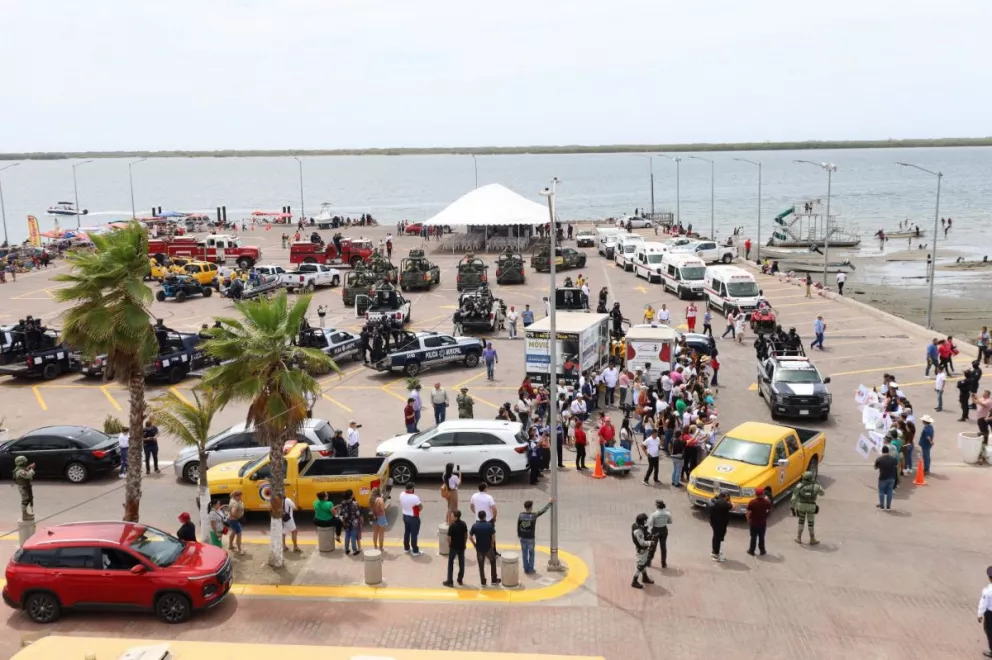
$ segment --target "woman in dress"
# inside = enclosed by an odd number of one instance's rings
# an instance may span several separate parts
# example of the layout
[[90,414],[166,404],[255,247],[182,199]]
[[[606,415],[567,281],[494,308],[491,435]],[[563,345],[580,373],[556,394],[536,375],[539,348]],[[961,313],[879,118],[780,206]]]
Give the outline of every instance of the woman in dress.
[[373,530],[373,544],[374,548],[384,552],[384,536],[388,521],[386,517],[386,506],[380,488],[377,487],[372,490],[370,497],[370,516],[372,520]]
[[293,545],[292,551],[296,552],[302,552],[298,545],[298,532],[294,517],[294,513],[297,507],[293,501],[289,497],[285,497],[283,503],[283,547],[284,551],[290,550],[286,543],[286,534],[290,532]]

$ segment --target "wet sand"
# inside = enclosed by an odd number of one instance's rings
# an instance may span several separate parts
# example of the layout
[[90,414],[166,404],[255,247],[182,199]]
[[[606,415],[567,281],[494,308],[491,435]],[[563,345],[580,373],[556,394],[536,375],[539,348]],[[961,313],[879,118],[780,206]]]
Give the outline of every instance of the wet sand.
[[[933,305],[933,321],[935,330],[940,333],[953,335],[973,344],[982,326],[992,325],[992,290],[987,283],[981,287],[976,283],[967,297],[957,297],[935,294]],[[846,296],[925,327],[927,314],[928,292],[926,286],[901,287],[888,285],[866,284],[849,280],[844,289]]]

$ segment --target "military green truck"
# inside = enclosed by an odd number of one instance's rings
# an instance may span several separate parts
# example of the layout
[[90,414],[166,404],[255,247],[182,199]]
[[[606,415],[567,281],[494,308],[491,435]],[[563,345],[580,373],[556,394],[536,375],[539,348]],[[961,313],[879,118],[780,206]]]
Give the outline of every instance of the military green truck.
[[488,282],[488,267],[483,260],[475,256],[471,251],[465,255],[459,262],[457,268],[456,287],[457,291],[472,290],[480,288],[482,284]]
[[344,285],[342,288],[342,296],[344,305],[350,307],[354,306],[357,295],[368,295],[375,284],[377,279],[370,269],[366,267],[363,263],[359,262],[355,269],[345,273]]
[[399,282],[402,291],[429,289],[433,286],[440,284],[440,268],[426,257],[423,249],[411,249],[408,257],[401,260]]
[[[556,270],[564,270],[578,268],[582,268],[586,266],[587,257],[585,253],[576,250],[572,248],[566,248],[556,247],[555,252],[555,260]],[[538,246],[533,255],[531,262],[531,267],[538,272],[550,272],[550,250],[548,245]]]
[[496,274],[497,284],[501,285],[506,284],[524,284],[526,279],[525,274],[525,261],[523,256],[518,252],[507,250],[499,255],[497,263]]
[[396,284],[399,279],[399,269],[391,263],[386,256],[378,252],[374,252],[368,262],[368,268],[377,280],[384,280],[391,284]]

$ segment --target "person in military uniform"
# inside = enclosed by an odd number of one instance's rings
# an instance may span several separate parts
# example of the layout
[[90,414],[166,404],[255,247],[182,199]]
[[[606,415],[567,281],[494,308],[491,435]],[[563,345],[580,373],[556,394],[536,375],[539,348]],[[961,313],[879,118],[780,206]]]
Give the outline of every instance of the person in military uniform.
[[648,518],[646,513],[638,513],[632,528],[632,540],[635,546],[636,558],[635,571],[631,586],[638,589],[644,588],[639,579],[645,584],[651,584],[655,582],[647,575],[647,570],[650,560],[650,552],[653,544],[651,535],[646,525]]
[[768,347],[763,333],[758,333],[757,337],[754,343],[754,347],[756,352],[756,357],[759,362],[764,361],[768,356]]
[[820,544],[815,535],[815,517],[819,508],[816,502],[818,497],[825,494],[823,488],[815,482],[813,471],[805,471],[802,476],[799,486],[794,490],[791,500],[791,508],[793,515],[798,516],[798,531],[796,542],[802,544],[803,529],[808,519],[809,537],[810,546]]
[[466,387],[462,387],[459,394],[456,398],[459,419],[474,419],[474,400],[468,393],[469,389]]
[[13,478],[19,492],[21,499],[21,512],[22,520],[27,521],[34,520],[34,512],[33,507],[34,503],[32,482],[35,475],[35,465],[28,463],[27,457],[18,455],[15,459],[15,468],[13,474]]
[[463,318],[463,314],[461,308],[456,309],[453,315],[453,335],[457,337],[458,336],[462,336],[463,332],[462,322]]

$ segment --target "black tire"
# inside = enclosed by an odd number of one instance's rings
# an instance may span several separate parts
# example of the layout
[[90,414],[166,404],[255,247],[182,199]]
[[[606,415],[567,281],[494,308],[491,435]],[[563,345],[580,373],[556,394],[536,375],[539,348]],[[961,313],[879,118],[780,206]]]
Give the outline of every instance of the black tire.
[[47,592],[34,592],[26,597],[23,608],[25,613],[33,622],[41,624],[51,623],[55,621],[60,617],[61,611],[61,605],[58,599],[54,594]]
[[407,461],[400,460],[390,464],[390,475],[394,485],[403,486],[415,479],[417,472],[415,467]]
[[80,462],[71,462],[66,467],[64,471],[64,475],[67,481],[74,484],[78,484],[86,482],[89,478],[88,468]]
[[406,364],[403,370],[405,376],[412,377],[416,377],[421,371],[421,366],[419,362],[413,361]]
[[183,303],[186,299],[186,292],[182,290],[180,290],[176,292],[175,298],[176,302]]
[[198,484],[199,474],[199,461],[195,460],[186,464],[183,469],[183,479],[187,482],[195,485]]
[[681,286],[678,286],[676,290],[676,294],[679,300],[683,299],[683,290]]
[[723,256],[721,260],[723,264],[730,264],[732,260],[730,253],[728,253]]
[[166,295],[164,291],[163,290],[159,290],[156,294],[156,299],[160,302],[164,302],[166,299]]
[[170,385],[175,385],[182,381],[186,374],[185,370],[180,366],[173,366],[169,371],[167,375],[167,379]]
[[810,461],[809,465],[807,467],[806,471],[814,472],[813,473],[814,482],[818,477],[818,456],[813,456]]
[[153,257],[157,263],[161,266],[165,263],[166,259],[166,255],[162,254],[155,254]]
[[52,362],[44,365],[42,372],[42,376],[44,380],[52,380],[58,377],[61,373],[61,365],[57,362]]
[[479,363],[480,358],[479,354],[475,352],[471,352],[465,356],[463,363],[465,367],[472,368],[476,367]]
[[201,293],[203,297],[208,298],[212,296],[213,290],[208,286],[203,286],[201,289]]
[[502,486],[509,482],[511,475],[509,468],[506,464],[500,461],[491,461],[484,464],[480,471],[480,478],[489,486]]
[[189,599],[186,595],[176,592],[168,592],[160,595],[156,600],[155,605],[155,614],[163,621],[170,624],[177,624],[186,622],[190,617],[192,613],[192,605]]
[[244,257],[237,260],[237,264],[243,271],[251,267],[253,263],[251,259]]

